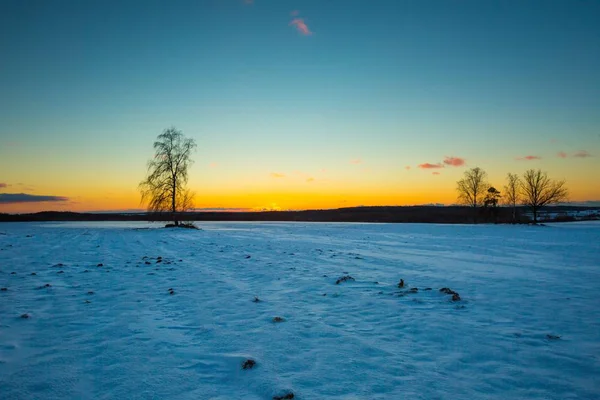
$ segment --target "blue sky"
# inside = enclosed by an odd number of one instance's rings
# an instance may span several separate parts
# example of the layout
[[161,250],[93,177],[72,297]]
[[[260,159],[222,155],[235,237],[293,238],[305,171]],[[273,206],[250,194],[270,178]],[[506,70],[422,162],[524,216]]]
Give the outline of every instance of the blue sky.
[[[0,183],[29,185],[36,193],[80,198],[80,202],[96,202],[92,181],[130,207],[154,138],[165,128],[173,124],[198,141],[199,149],[190,184],[211,194],[209,207],[232,202],[217,197],[220,193],[234,200],[246,192],[278,194],[285,193],[339,194],[348,197],[353,190],[373,193],[372,202],[390,201],[389,187],[403,193],[413,190],[431,202],[448,202],[463,168],[445,169],[439,177],[418,169],[419,164],[440,162],[448,156],[465,158],[467,167],[478,165],[489,171],[492,178],[501,182],[505,173],[538,167],[573,182],[578,200],[600,197],[592,170],[599,166],[600,145],[600,1],[374,1],[198,0],[168,2],[146,1],[4,1],[0,7],[1,92],[0,101]],[[273,174],[308,177],[297,181],[273,178]],[[515,159],[529,155],[541,158],[530,162]],[[571,157],[584,151],[591,157]],[[409,202],[408,197],[399,196],[398,203]],[[323,187],[305,186],[308,180]]]

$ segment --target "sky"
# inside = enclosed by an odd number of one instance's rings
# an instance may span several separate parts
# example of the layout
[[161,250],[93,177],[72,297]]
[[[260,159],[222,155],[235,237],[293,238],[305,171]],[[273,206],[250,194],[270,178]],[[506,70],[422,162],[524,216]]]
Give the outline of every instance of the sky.
[[0,212],[132,210],[141,208],[138,184],[145,176],[154,140],[164,129],[174,126],[198,143],[188,185],[196,193],[195,206],[200,209],[307,209],[373,205],[452,204],[457,201],[456,182],[467,169],[478,166],[488,172],[490,183],[502,191],[507,172],[520,174],[531,168],[546,170],[551,178],[567,180],[571,201],[600,201],[600,0],[488,0],[378,0],[344,0],[46,1],[3,0],[0,4]]

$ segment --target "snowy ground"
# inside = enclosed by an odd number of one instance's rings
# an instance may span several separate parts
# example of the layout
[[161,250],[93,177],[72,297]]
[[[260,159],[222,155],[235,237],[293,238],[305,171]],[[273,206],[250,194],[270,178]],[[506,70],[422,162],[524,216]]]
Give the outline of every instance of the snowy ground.
[[[591,399],[600,397],[600,223],[561,224],[543,227],[356,224],[202,223],[203,231],[152,229],[132,229],[154,225],[111,223],[46,223],[38,224],[0,224],[0,289],[0,331],[0,399],[267,399],[293,391],[297,399],[525,399]],[[461,294],[461,302],[438,290],[446,286]],[[240,364],[249,357],[257,362],[253,369],[243,370]],[[357,280],[336,285],[337,278],[349,274]],[[406,283],[406,289],[396,287],[401,277]],[[271,321],[276,315],[286,319],[281,323]]]

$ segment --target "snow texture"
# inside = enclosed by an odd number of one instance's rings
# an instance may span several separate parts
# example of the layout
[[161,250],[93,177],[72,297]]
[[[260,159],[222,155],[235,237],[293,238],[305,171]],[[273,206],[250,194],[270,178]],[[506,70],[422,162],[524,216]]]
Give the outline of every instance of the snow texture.
[[[154,229],[156,225],[141,223],[23,223],[0,225],[0,289],[0,335],[0,399],[270,399],[293,392],[296,399],[519,399],[600,399],[600,223],[576,223],[542,226],[244,223],[201,223],[202,230]],[[445,287],[461,295],[458,302],[439,290]],[[251,368],[241,368],[248,359],[256,362]],[[355,279],[335,283],[347,275]]]

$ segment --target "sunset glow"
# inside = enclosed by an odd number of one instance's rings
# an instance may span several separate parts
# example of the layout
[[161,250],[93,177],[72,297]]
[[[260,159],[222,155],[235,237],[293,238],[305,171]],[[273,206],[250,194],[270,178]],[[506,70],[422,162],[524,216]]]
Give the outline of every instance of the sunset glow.
[[598,46],[600,5],[594,2],[500,2],[398,1],[366,2],[318,1],[223,0],[151,4],[131,2],[34,2],[10,1],[0,17],[4,31],[0,110],[0,212],[141,210],[139,188],[156,136],[172,124],[199,144],[188,179],[198,210],[294,210],[376,205],[453,204],[457,201],[456,182],[467,168],[478,166],[488,172],[490,183],[502,191],[506,174],[539,167],[555,179],[566,179],[572,202],[600,201],[600,51]]

